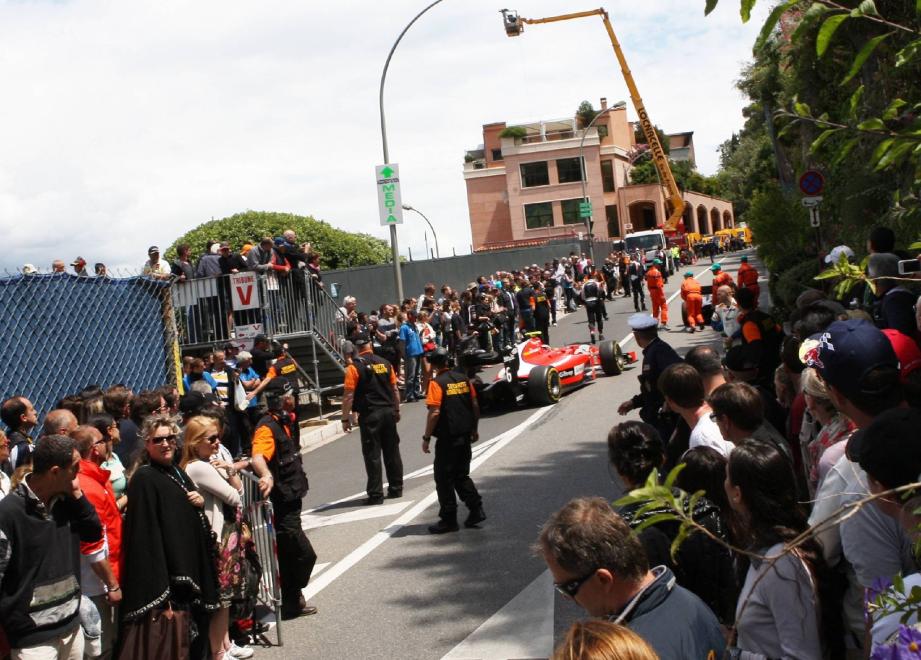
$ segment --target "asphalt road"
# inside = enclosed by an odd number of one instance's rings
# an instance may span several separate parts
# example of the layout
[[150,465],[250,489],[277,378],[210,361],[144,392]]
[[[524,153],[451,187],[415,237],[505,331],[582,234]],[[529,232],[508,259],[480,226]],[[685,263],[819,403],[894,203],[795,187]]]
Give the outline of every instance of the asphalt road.
[[[371,507],[363,506],[365,477],[357,430],[304,456],[311,487],[303,521],[318,555],[318,568],[304,594],[320,609],[317,615],[282,623],[283,647],[256,650],[258,658],[364,659],[547,658],[570,624],[583,615],[577,605],[555,594],[544,563],[530,549],[545,518],[572,498],[585,495],[616,499],[623,490],[608,471],[606,459],[606,435],[614,424],[637,416],[618,417],[617,406],[638,391],[638,366],[617,377],[600,377],[595,383],[566,395],[555,407],[520,409],[480,421],[480,440],[474,447],[473,478],[482,495],[488,520],[476,529],[434,537],[425,528],[438,517],[431,467],[432,455],[420,451],[426,409],[423,402],[405,404],[399,428],[405,477],[404,497]],[[689,334],[680,330],[679,272],[667,284],[672,330],[660,335],[682,354],[695,345],[720,343],[713,330]],[[637,350],[626,321],[634,312],[632,300],[619,299],[609,305],[605,336],[621,341],[626,351]],[[551,328],[551,345],[588,340],[588,329],[581,308]],[[709,258],[691,268],[702,284],[710,284]],[[741,252],[722,259],[724,269],[734,274]],[[461,505],[461,521],[467,510]]]

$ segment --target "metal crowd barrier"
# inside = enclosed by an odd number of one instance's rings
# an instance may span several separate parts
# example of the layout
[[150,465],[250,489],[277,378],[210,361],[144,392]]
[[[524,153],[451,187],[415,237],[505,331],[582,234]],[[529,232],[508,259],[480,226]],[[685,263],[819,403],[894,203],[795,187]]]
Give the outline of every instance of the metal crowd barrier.
[[173,283],[171,290],[180,344],[184,347],[207,346],[256,334],[265,334],[270,337],[312,334],[323,342],[333,351],[338,352],[345,335],[346,323],[339,310],[338,304],[318,282],[308,276],[304,270],[294,270],[281,277],[272,272],[265,274],[251,272],[244,274],[253,277],[249,284],[254,290],[245,289],[245,299],[253,305],[251,309],[241,309],[241,299],[232,275],[214,276]]
[[271,611],[275,621],[275,632],[278,646],[282,647],[281,614],[281,592],[273,509],[271,501],[263,498],[258,488],[258,477],[249,472],[240,472],[244,488],[242,504],[246,518],[250,523],[256,549],[262,568],[262,572],[257,600]]

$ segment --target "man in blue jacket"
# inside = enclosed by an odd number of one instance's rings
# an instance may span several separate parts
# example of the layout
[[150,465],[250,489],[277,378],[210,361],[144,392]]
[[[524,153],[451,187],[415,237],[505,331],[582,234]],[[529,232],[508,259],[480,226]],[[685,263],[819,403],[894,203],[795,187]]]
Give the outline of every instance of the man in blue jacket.
[[663,660],[722,658],[725,644],[716,616],[698,597],[677,584],[674,574],[665,566],[649,567],[642,544],[623,519],[601,498],[578,498],[571,501],[547,521],[540,532],[537,547],[553,576],[555,588],[563,595],[573,600],[590,614],[628,627],[646,640]]

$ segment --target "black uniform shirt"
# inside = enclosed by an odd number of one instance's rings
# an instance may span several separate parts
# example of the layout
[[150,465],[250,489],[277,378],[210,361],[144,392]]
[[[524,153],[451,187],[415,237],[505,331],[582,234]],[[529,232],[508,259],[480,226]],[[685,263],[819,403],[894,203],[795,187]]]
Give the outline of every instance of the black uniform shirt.
[[658,388],[658,380],[662,373],[671,365],[683,361],[671,346],[657,336],[643,351],[643,360],[642,373],[640,377],[641,393],[633,397],[633,405],[640,408],[640,418],[651,424],[657,418],[659,410],[664,402],[664,398]]

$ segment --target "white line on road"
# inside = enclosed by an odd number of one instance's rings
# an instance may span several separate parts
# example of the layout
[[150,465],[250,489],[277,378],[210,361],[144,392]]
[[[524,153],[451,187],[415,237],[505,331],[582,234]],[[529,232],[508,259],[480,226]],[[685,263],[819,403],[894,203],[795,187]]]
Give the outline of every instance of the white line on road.
[[396,515],[411,505],[413,501],[405,501],[384,505],[372,506],[328,516],[315,515],[302,513],[301,517],[302,527],[305,531],[322,527]]
[[[427,508],[437,501],[437,493],[433,491],[417,503],[383,530],[377,533],[367,541],[347,555],[306,587],[304,591],[305,597],[309,599],[315,596],[414,519]],[[537,410],[520,424],[494,438],[495,442],[492,447],[471,462],[470,472],[474,471],[498,451],[518,437],[541,418],[553,410],[554,406],[548,406]]]

